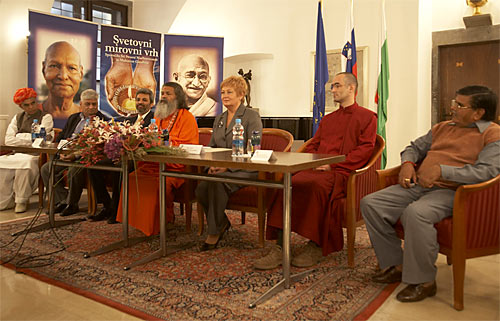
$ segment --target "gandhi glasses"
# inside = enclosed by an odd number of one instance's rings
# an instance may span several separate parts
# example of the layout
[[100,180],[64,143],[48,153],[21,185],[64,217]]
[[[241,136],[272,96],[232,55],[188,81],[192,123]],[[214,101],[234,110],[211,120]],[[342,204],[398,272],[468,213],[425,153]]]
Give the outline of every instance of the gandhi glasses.
[[473,108],[470,106],[466,106],[459,102],[458,102],[454,99],[452,99],[451,102],[451,106],[458,109],[464,109]]
[[201,82],[207,82],[209,77],[208,73],[204,72],[196,73],[198,72],[193,71],[189,71],[185,73],[184,74],[184,78],[185,78],[192,81],[193,80],[197,77]]

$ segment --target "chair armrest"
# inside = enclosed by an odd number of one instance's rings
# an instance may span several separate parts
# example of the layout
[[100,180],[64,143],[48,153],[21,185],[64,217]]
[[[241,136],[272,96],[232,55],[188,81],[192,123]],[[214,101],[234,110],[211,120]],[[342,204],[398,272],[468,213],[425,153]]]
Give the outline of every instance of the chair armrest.
[[355,221],[363,220],[359,208],[359,204],[362,198],[367,195],[376,191],[377,189],[377,171],[376,169],[380,167],[381,160],[380,156],[369,162],[365,167],[352,171],[348,177],[346,195],[346,201],[347,211],[346,216],[353,216],[349,219],[355,219]]
[[453,247],[457,242],[466,242],[460,245],[457,243],[457,246],[465,247],[466,249],[483,248],[499,248],[500,220],[500,174],[497,177],[481,183],[468,185],[463,185],[458,188],[455,194],[453,217],[453,234],[457,236],[463,235],[466,238],[456,237],[453,238]]
[[379,190],[389,186],[397,184],[399,173],[401,166],[398,166],[393,168],[381,170],[377,170],[376,172],[378,177],[378,188]]
[[296,151],[298,153],[303,153],[306,147],[312,140],[312,138],[308,140],[303,143]]

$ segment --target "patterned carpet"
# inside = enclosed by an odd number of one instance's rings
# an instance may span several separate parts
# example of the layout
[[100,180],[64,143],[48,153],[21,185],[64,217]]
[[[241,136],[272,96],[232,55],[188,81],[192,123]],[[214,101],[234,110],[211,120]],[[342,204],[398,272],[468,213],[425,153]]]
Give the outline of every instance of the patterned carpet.
[[[348,269],[346,250],[324,257],[313,273],[253,310],[247,306],[282,278],[281,268],[265,272],[257,271],[252,268],[252,262],[266,251],[257,247],[256,215],[248,214],[245,226],[241,225],[239,212],[228,212],[233,227],[228,231],[216,250],[199,253],[196,245],[206,237],[197,237],[195,223],[192,233],[185,233],[184,219],[176,208],[176,223],[168,229],[168,246],[188,244],[193,246],[131,270],[123,271],[124,266],[147,255],[160,247],[158,238],[127,248],[118,250],[99,256],[84,259],[82,254],[121,239],[122,224],[109,225],[104,222],[84,222],[59,228],[55,231],[67,249],[48,256],[51,265],[22,269],[26,273],[124,311],[146,319],[185,320],[341,320],[364,319],[379,306],[394,288],[371,283],[369,279],[376,264],[374,253],[370,246],[366,230],[358,228],[357,237],[356,268]],[[54,234],[48,231],[32,233],[27,237],[19,254],[11,263],[15,264],[29,255],[34,256],[56,251],[60,246]],[[0,224],[0,241],[3,246],[12,239],[10,233],[28,225],[29,219]],[[2,261],[12,256],[23,241],[20,237],[13,243],[1,249]],[[294,248],[306,241],[294,234],[291,240]],[[131,228],[129,236],[141,236],[141,233]],[[305,270],[291,267],[293,273]],[[48,219],[43,215],[38,222],[43,222]]]

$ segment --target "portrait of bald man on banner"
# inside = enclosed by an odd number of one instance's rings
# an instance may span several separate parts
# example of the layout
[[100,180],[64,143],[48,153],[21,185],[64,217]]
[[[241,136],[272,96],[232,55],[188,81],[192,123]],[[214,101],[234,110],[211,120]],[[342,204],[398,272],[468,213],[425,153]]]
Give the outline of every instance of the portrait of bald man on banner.
[[70,115],[80,111],[79,106],[73,102],[75,96],[78,92],[84,74],[79,52],[69,43],[65,41],[59,41],[51,44],[45,51],[45,57],[42,63],[42,72],[48,91],[48,97],[42,104],[44,111],[51,114],[55,119],[67,119]]
[[35,89],[44,111],[52,116],[54,121],[54,128],[63,128],[69,116],[80,111],[79,105],[81,92],[89,88],[96,89],[97,37],[98,27],[95,23],[75,20],[29,10],[28,61],[28,87]]

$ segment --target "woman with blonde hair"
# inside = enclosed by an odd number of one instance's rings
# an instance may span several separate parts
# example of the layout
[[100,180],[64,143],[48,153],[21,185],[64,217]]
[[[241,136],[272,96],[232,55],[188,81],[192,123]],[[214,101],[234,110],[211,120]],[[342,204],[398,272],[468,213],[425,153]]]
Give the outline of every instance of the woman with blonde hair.
[[[209,145],[210,147],[231,148],[233,135],[232,130],[236,119],[241,119],[241,123],[244,128],[244,141],[245,143],[254,131],[262,132],[262,121],[257,111],[247,107],[243,104],[245,95],[248,89],[247,85],[243,77],[237,76],[230,76],[223,81],[220,86],[222,104],[226,107],[226,111],[215,118],[212,136]],[[196,188],[196,196],[198,201],[202,206],[206,214],[208,229],[208,236],[204,243],[201,244],[200,251],[205,251],[215,249],[225,233],[230,227],[230,222],[225,214],[225,209],[231,193],[232,194],[244,186],[228,183],[201,181]],[[214,167],[209,167],[207,173],[222,176],[242,178],[256,178],[258,173],[237,169]]]

